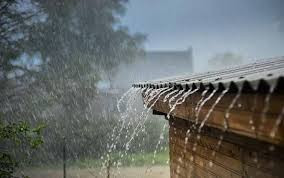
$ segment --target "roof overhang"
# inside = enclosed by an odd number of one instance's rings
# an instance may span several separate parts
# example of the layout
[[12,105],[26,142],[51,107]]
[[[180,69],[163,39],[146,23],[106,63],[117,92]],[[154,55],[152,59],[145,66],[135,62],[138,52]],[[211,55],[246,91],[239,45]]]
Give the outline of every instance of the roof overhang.
[[[230,68],[218,71],[209,72],[185,76],[181,76],[144,82],[134,84],[133,87],[138,88],[151,88],[154,90],[162,88],[172,88],[172,90],[181,90],[185,91],[196,89],[199,91],[186,98],[185,102],[177,106],[170,115],[176,117],[188,120],[192,122],[196,120],[195,116],[196,112],[194,109],[201,98],[201,94],[204,90],[208,90],[209,95],[213,90],[217,90],[216,94],[207,102],[201,110],[198,122],[199,125],[204,117],[205,118],[208,112],[222,91],[227,89],[228,91],[219,103],[215,107],[208,120],[205,125],[221,129],[224,129],[224,121],[226,110],[238,93],[242,93],[237,102],[242,104],[240,108],[236,103],[230,112],[230,117],[228,121],[229,127],[227,131],[255,138],[275,144],[284,145],[284,124],[280,124],[275,136],[271,137],[271,132],[275,126],[284,105],[284,57],[270,59],[259,61],[255,63]],[[163,93],[153,106],[153,110],[160,115],[163,114],[167,115],[170,111],[169,103],[162,102],[167,93]],[[267,103],[267,97],[271,99]],[[262,120],[265,115],[265,122]],[[146,96],[142,94],[144,98]]]

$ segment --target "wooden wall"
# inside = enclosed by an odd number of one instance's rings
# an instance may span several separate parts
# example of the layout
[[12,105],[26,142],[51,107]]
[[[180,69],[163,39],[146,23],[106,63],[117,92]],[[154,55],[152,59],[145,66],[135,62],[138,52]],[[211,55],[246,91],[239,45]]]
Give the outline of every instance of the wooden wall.
[[[169,121],[170,127],[169,133],[170,139],[169,143],[170,145],[170,164],[171,176],[172,178],[203,177],[222,177],[226,178],[231,177],[255,177],[260,178],[279,177],[283,177],[284,173],[284,148],[265,142],[259,141],[232,133],[225,133],[218,129],[205,127],[199,136],[193,131],[191,122],[183,119],[171,117]],[[223,136],[223,140],[221,142],[219,138]],[[187,131],[191,128],[191,132]]]
[[[234,106],[230,112],[228,120],[228,131],[234,133],[241,135],[268,142],[284,146],[284,126],[283,121],[279,126],[276,132],[274,137],[271,137],[271,133],[276,123],[276,121],[281,111],[284,106],[284,93],[275,93],[270,96],[269,102],[267,106],[265,101],[267,97],[267,94],[257,93],[259,94],[243,93],[239,98]],[[224,129],[224,120],[226,112],[229,106],[236,95],[236,93],[227,93],[220,101],[216,106],[210,116],[206,124],[208,126],[220,129]],[[195,108],[197,104],[201,98],[201,93],[197,92],[187,98],[183,104],[177,106],[175,110],[170,115],[188,120],[194,121],[196,112]],[[202,108],[199,117],[199,123],[203,120],[214,103],[220,94],[221,93],[216,93]],[[167,95],[165,93],[156,103],[153,108],[156,111],[163,113],[168,113],[170,110],[168,102],[163,102],[163,98]],[[265,107],[267,107],[267,112],[263,114]],[[206,97],[211,93],[209,92]]]

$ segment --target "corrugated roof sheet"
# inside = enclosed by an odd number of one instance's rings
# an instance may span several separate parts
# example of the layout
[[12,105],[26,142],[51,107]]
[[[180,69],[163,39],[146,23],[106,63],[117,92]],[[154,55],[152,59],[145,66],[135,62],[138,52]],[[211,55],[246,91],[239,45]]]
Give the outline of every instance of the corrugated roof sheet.
[[133,87],[138,87],[142,88],[147,87],[154,88],[173,87],[182,89],[195,88],[200,88],[200,89],[209,87],[213,89],[229,89],[233,91],[240,89],[247,91],[269,91],[269,89],[274,88],[278,89],[281,88],[283,89],[284,66],[284,57],[277,57],[279,58],[274,58],[263,60],[258,61],[254,63],[229,68],[217,71],[196,74],[185,76],[181,76],[155,80],[149,81],[133,84]]

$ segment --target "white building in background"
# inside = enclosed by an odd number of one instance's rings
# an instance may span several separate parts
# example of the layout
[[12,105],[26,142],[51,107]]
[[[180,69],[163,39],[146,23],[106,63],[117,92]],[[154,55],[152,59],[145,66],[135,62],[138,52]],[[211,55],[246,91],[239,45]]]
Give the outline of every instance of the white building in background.
[[134,83],[142,81],[151,80],[173,76],[180,75],[188,74],[193,72],[193,54],[191,46],[188,50],[180,51],[173,51],[168,50],[162,51],[148,51],[142,56],[138,56],[136,60],[132,63],[128,64],[122,64],[118,67],[118,71],[111,82],[112,84],[111,88],[116,89],[121,89],[128,88]]
[[[117,72],[114,77],[105,77],[109,79],[100,81],[98,84],[98,93],[101,98],[103,98],[101,105],[108,105],[109,110],[116,110],[116,104],[115,100],[118,100],[125,91],[130,88],[133,83],[141,82],[142,81],[151,80],[174,76],[188,74],[193,72],[193,56],[192,47],[187,50],[181,51],[173,51],[168,50],[162,51],[146,51],[143,56],[137,56],[136,60],[129,64],[122,64],[118,67]],[[98,103],[102,101],[98,99]]]

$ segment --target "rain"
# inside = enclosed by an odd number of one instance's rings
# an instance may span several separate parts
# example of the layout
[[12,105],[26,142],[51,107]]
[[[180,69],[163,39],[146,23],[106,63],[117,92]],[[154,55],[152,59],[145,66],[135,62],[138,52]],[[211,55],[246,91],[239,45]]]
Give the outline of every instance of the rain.
[[283,173],[284,159],[282,155],[284,142],[283,129],[284,105],[283,101],[284,63],[284,3],[280,0],[241,0],[237,1],[187,0],[174,1],[168,0],[48,0],[0,0],[0,177],[36,177],[129,178],[136,177],[155,178],[188,177],[278,177]]

